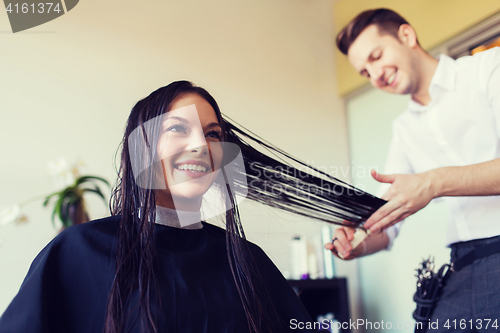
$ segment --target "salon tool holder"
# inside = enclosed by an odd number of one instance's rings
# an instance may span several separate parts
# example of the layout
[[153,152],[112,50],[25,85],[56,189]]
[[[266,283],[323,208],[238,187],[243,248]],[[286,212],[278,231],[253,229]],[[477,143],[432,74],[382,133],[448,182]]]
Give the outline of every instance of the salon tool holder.
[[450,265],[446,264],[441,267],[437,273],[434,270],[434,259],[422,260],[421,267],[415,270],[415,274],[418,278],[417,283],[417,289],[413,297],[417,307],[413,313],[413,318],[420,324],[415,326],[415,333],[426,333],[430,319],[435,306],[439,298],[440,292],[450,271]]

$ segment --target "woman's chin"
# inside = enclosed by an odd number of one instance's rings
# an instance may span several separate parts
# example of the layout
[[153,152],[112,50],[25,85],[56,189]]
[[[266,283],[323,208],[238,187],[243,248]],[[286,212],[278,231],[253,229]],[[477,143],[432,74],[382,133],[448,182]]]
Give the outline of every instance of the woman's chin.
[[175,191],[171,191],[172,196],[174,203],[178,202],[193,203],[193,204],[200,203],[204,194],[208,191],[207,187],[198,186],[194,186],[186,184],[180,184],[176,186]]

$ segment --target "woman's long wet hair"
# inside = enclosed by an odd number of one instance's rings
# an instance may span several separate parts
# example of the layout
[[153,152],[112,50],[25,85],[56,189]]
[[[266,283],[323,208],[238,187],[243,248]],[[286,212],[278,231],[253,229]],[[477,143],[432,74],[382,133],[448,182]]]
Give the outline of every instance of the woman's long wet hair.
[[[111,198],[111,215],[121,215],[116,252],[116,272],[108,299],[104,333],[125,333],[137,318],[132,316],[129,309],[135,308],[134,314],[138,314],[142,330],[146,332],[158,332],[155,323],[155,309],[161,307],[156,276],[157,259],[155,226],[156,212],[155,192],[152,188],[138,186],[134,177],[128,138],[135,129],[142,127],[147,122],[167,112],[175,99],[183,94],[194,93],[205,99],[215,111],[222,133],[222,141],[234,143],[240,147],[244,163],[236,168],[247,178],[246,184],[236,184],[234,194],[229,184],[224,168],[220,168],[226,184],[227,196],[223,199],[226,203],[226,245],[229,264],[247,319],[250,332],[262,333],[284,331],[278,317],[248,247],[238,211],[235,196],[239,191],[246,192],[246,198],[280,209],[331,223],[359,226],[377,209],[386,202],[355,188],[303,163],[268,143],[254,134],[224,119],[215,100],[206,90],[187,81],[177,81],[155,91],[135,105],[128,119],[122,143],[121,158],[117,182]],[[265,153],[253,146],[249,141],[264,149]],[[131,304],[131,298],[138,299],[137,304]],[[292,163],[299,167],[291,167]]]

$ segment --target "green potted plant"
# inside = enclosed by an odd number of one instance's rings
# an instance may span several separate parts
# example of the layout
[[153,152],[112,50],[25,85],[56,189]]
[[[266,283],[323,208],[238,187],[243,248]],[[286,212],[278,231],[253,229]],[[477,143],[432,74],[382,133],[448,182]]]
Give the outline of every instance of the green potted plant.
[[73,184],[57,192],[48,195],[45,199],[43,205],[45,207],[54,199],[56,200],[54,206],[52,214],[52,222],[55,227],[55,219],[56,214],[62,223],[64,228],[89,221],[88,213],[86,211],[83,194],[90,192],[100,196],[106,204],[105,198],[97,183],[101,182],[105,184],[109,187],[109,182],[99,176],[80,176],[75,180]]

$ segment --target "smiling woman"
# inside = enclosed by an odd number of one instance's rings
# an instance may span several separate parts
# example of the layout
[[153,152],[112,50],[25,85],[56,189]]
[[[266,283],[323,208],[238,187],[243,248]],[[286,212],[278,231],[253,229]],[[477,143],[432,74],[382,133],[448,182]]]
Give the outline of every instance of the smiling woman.
[[[117,183],[112,198],[112,217],[94,221],[67,229],[46,246],[34,261],[20,290],[0,320],[0,332],[106,332],[281,332],[292,331],[291,322],[312,322],[308,314],[283,276],[260,248],[246,240],[238,213],[238,198],[244,197],[292,212],[332,223],[360,224],[385,202],[326,175],[322,178],[292,167],[254,149],[246,140],[252,140],[285,159],[292,157],[224,120],[216,102],[207,91],[186,81],[178,81],[157,90],[136,104],[128,119],[122,144],[121,161]],[[218,205],[223,207],[211,215],[225,215],[225,230],[204,222],[210,209]]]
[[157,205],[184,211],[199,211],[201,207],[201,198],[214,182],[222,163],[222,148],[220,141],[222,137],[221,128],[216,114],[212,106],[201,96],[192,93],[182,95],[176,98],[161,123],[162,130],[159,136],[158,155],[162,165],[163,177],[166,183],[166,190],[156,192]]

